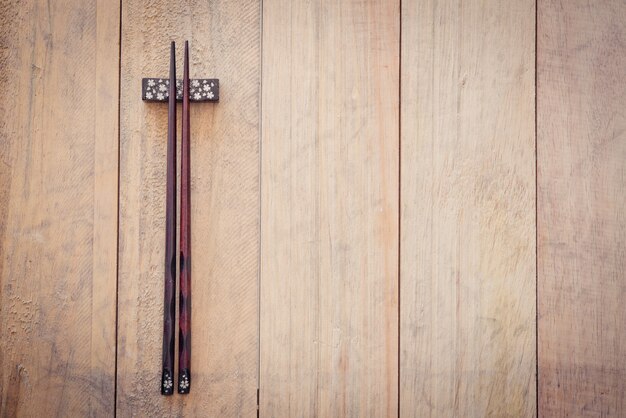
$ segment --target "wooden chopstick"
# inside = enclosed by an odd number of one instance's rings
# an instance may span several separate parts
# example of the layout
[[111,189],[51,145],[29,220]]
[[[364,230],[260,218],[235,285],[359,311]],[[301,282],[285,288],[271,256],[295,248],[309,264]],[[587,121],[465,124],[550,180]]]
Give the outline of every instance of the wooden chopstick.
[[176,237],[176,156],[176,75],[175,52],[175,43],[172,41],[170,55],[169,93],[168,116],[167,168],[166,201],[165,275],[164,286],[164,310],[163,333],[162,364],[161,395],[173,395],[174,358],[175,351],[175,304],[176,282],[176,259],[175,255]]
[[186,40],[184,54],[183,98],[182,113],[181,175],[181,202],[180,235],[180,272],[179,321],[179,368],[178,391],[181,395],[190,393],[191,377],[190,357],[191,351],[191,263],[190,254],[191,250],[190,205],[190,120],[189,103],[190,99],[188,42]]

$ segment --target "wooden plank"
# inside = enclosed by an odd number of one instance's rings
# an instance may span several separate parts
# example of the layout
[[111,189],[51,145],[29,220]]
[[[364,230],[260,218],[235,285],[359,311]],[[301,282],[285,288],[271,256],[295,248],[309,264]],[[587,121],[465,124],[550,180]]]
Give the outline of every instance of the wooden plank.
[[404,417],[445,416],[534,416],[536,407],[535,372],[535,222],[534,89],[535,3],[531,0],[512,2],[470,0],[446,2],[409,0],[402,1],[401,145],[401,258],[400,415]]
[[[256,396],[258,369],[258,313],[259,169],[260,2],[254,0],[239,1],[183,2],[153,1],[149,6],[141,0],[123,1],[121,129],[120,254],[120,276],[118,338],[118,396],[117,411],[120,416],[140,415],[151,416],[253,416],[256,412]],[[189,396],[162,397],[159,391],[162,325],[167,105],[141,102],[141,77],[167,76],[169,44],[172,39],[177,41],[178,68],[181,75],[184,39],[190,40],[190,74],[192,78],[219,78],[221,95],[219,104],[199,103],[191,105],[192,278],[192,328],[192,390]]]
[[538,137],[538,211],[539,411],[541,416],[626,416],[626,304],[626,215],[626,68],[626,3],[621,0],[609,0],[601,2],[543,0],[538,3]]
[[68,1],[62,3],[8,0],[0,4],[0,261],[1,307],[0,370],[1,416],[111,416],[114,411],[116,266],[117,240],[119,4],[105,1],[90,2]]
[[398,270],[399,40],[399,2],[382,0],[358,2],[272,0],[263,3],[262,175],[261,208],[261,304],[260,415],[270,417],[347,416],[397,416]]

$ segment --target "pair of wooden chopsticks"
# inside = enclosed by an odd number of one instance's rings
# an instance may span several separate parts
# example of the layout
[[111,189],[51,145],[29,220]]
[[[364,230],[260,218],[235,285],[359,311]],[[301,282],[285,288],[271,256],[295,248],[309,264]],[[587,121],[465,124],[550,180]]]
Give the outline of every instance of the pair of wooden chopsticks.
[[[173,385],[175,336],[176,257],[175,253],[176,239],[176,81],[175,44],[172,41],[170,55],[169,94],[168,111],[167,181],[166,192],[166,227],[164,301],[164,322],[162,368],[161,391],[162,395],[173,395]],[[181,162],[181,199],[180,242],[179,347],[178,394],[189,394],[191,383],[191,369],[190,365],[191,343],[191,273],[190,254],[191,246],[190,223],[190,159],[189,62],[188,43],[186,40],[184,55]]]

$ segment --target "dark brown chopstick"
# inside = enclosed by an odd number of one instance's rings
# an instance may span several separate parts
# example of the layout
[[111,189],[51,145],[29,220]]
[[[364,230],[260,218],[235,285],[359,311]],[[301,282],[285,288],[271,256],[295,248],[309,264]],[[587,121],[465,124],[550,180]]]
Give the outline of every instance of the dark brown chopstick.
[[164,303],[163,339],[162,356],[162,368],[161,391],[162,395],[173,395],[174,358],[175,351],[175,307],[176,279],[176,260],[175,256],[176,236],[176,155],[176,76],[175,53],[175,43],[172,41],[170,57],[169,92],[168,119],[167,162],[166,197],[166,217]]
[[186,40],[184,54],[183,99],[182,110],[181,178],[181,204],[180,227],[180,273],[179,322],[179,369],[178,390],[179,394],[186,394],[190,392],[191,378],[190,355],[191,351],[191,265],[190,254],[191,250],[190,219],[190,118],[189,105],[190,99],[188,43]]

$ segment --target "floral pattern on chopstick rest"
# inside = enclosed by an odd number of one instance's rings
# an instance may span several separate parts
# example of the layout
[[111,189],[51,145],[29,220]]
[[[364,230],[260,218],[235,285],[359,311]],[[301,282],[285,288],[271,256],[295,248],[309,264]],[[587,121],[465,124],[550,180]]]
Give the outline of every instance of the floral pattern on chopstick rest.
[[[190,79],[190,101],[195,102],[202,102],[204,101],[215,102],[219,101],[219,79]],[[169,79],[163,78],[142,78],[142,100],[149,101],[166,102],[169,98]],[[183,82],[181,78],[176,81],[177,101],[182,101],[183,92],[182,87]]]

